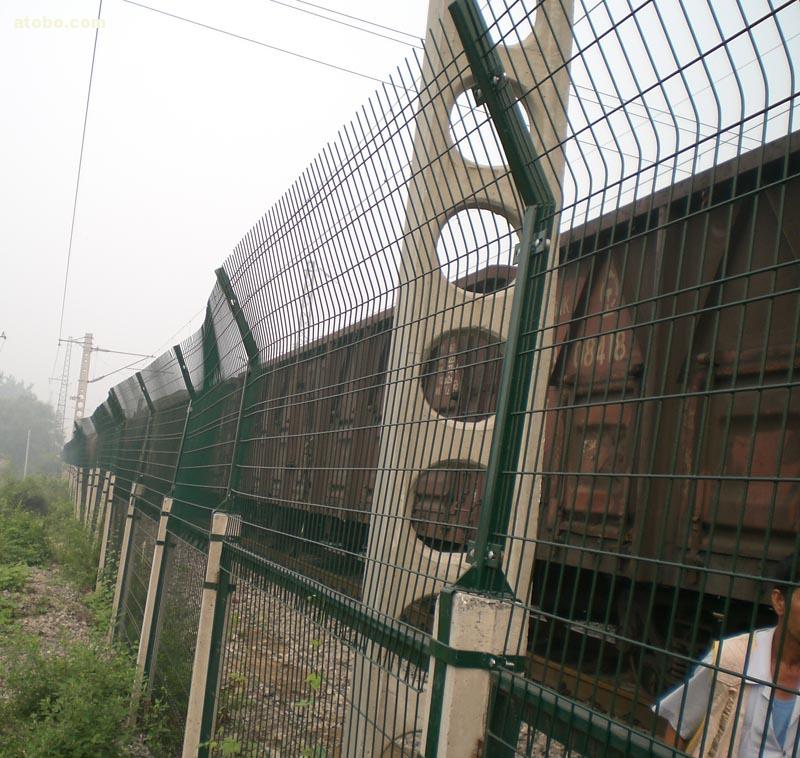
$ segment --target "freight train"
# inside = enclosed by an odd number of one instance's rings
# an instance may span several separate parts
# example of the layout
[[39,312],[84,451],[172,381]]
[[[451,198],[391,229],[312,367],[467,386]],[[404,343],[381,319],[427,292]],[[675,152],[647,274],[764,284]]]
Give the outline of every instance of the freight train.
[[[556,319],[546,402],[543,480],[535,560],[529,646],[532,675],[580,695],[580,680],[569,683],[553,660],[618,676],[623,664],[642,688],[653,694],[685,674],[688,663],[722,627],[729,632],[766,619],[759,581],[776,561],[796,548],[800,519],[799,282],[800,137],[795,133],[563,233],[560,238]],[[393,317],[389,309],[287,353],[259,368],[258,379],[244,387],[244,375],[220,383],[206,422],[198,422],[195,449],[183,450],[182,467],[196,455],[194,483],[173,481],[179,438],[176,411],[189,405],[185,393],[161,401],[173,418],[169,440],[131,465],[120,498],[159,461],[164,469],[149,487],[167,495],[171,481],[186,518],[201,525],[230,480],[236,415],[242,406],[233,490],[253,548],[359,597],[379,455]],[[495,412],[504,345],[489,334],[469,327],[443,335],[420,361],[423,394],[434,412],[462,424],[483,421]],[[486,473],[476,465],[440,465],[418,473],[408,515],[420,540],[434,550],[462,554],[477,524]],[[92,467],[107,446],[90,427],[78,430],[64,452],[66,461]],[[499,291],[514,281],[514,266],[491,266],[457,283],[475,294]],[[424,603],[407,612],[406,619],[429,627],[431,608]],[[95,426],[106,430],[111,409],[103,410]],[[158,408],[149,444],[158,438]]]

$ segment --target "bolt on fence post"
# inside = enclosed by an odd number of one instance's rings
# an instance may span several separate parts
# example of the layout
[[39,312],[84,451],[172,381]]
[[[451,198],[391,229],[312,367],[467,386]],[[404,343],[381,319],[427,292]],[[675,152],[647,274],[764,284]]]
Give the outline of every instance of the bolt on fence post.
[[114,504],[115,474],[109,472],[109,482],[107,491],[102,530],[100,538],[100,553],[98,565],[98,585],[105,570],[108,557],[108,543],[110,535],[111,520]]
[[133,521],[135,513],[136,486],[135,484],[129,499],[117,573],[111,616],[110,627],[108,631],[108,637],[109,641],[113,640],[121,598],[126,569],[132,538]]
[[136,676],[134,684],[134,709],[138,701],[143,681],[148,676],[151,663],[151,651],[154,640],[153,632],[156,624],[156,618],[161,596],[167,531],[173,501],[172,497],[165,497],[163,501],[151,568],[138,649],[136,667]]
[[204,585],[203,589],[192,672],[182,754],[184,758],[194,758],[200,749],[203,718],[210,680],[209,675],[212,647],[221,571],[220,571],[223,543],[228,527],[229,517],[227,513],[216,511],[213,515]]

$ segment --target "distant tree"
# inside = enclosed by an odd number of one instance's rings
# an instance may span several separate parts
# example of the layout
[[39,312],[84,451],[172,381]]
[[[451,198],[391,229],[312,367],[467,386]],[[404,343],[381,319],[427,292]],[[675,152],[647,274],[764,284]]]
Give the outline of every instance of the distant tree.
[[59,472],[60,462],[59,456],[62,443],[61,433],[56,427],[55,413],[50,406],[38,400],[33,391],[32,386],[0,373],[0,472],[10,470],[18,474],[23,472],[27,434],[29,429],[31,433],[28,473],[53,474]]

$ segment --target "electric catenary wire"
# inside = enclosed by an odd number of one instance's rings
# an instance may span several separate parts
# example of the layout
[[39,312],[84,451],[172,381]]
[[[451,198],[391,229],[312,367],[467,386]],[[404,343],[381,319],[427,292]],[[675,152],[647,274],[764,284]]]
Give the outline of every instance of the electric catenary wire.
[[[85,147],[86,133],[96,57],[97,44],[99,33],[99,24],[98,22],[94,39],[85,107],[78,165],[74,195],[65,273],[58,332],[59,339],[61,340],[67,293],[75,226],[83,159]],[[99,1],[97,20],[100,21],[102,12],[102,0]]]

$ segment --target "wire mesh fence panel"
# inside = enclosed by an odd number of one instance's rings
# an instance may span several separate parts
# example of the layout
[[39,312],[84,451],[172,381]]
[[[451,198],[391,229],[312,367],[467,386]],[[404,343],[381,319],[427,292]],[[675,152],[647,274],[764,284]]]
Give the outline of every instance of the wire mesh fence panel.
[[352,633],[327,622],[308,600],[268,582],[250,566],[234,560],[229,573],[237,589],[230,599],[223,648],[215,733],[218,742],[226,738],[239,742],[243,754],[335,755],[341,746],[347,688],[353,664]]
[[121,641],[135,654],[139,644],[149,583],[158,524],[158,516],[139,507],[134,514],[130,545],[128,552],[117,620],[115,638]]
[[188,533],[178,525],[180,532],[168,531],[164,556],[163,585],[157,614],[150,673],[149,692],[151,699],[161,701],[165,707],[167,727],[163,740],[164,747],[172,754],[179,755],[182,744],[188,702],[207,556],[201,539]]
[[231,317],[229,304],[216,285],[209,300],[205,322],[199,334],[192,337],[184,352],[188,366],[196,366],[191,371],[193,381],[201,391],[193,402],[187,424],[174,493],[174,517],[204,529],[208,530],[213,509],[221,505],[226,499],[236,437],[244,377],[238,373],[246,363],[246,358],[242,358],[241,341]]
[[[771,624],[768,577],[782,557],[798,553],[800,275],[796,216],[800,147],[797,130],[800,8],[796,3],[546,0],[432,2],[425,48],[404,64],[242,240],[219,271],[200,330],[141,372],[139,388],[127,381],[70,454],[85,467],[107,459],[126,503],[132,482],[142,481],[142,506],[157,508],[174,483],[174,505],[154,657],[152,684],[169,705],[176,733],[184,715],[205,562],[203,538],[216,508],[242,518],[223,546],[223,568],[235,589],[227,598],[215,724],[204,718],[205,738],[230,736],[255,754],[393,756],[436,751],[446,678],[467,667],[442,636],[451,588],[510,607],[497,650],[476,651],[490,696],[488,723],[474,748],[492,756],[667,754],[668,722],[685,738],[698,730],[665,695],[702,662],[716,672],[722,659],[704,658],[713,640]],[[699,710],[713,710],[713,685]]]
[[[524,671],[496,676],[495,711],[486,734],[487,755],[652,754],[652,736],[668,735],[662,715],[686,738],[699,730],[684,708],[714,714],[713,687],[693,690],[673,712],[665,696],[703,661],[713,668],[721,661],[704,658],[714,641],[775,624],[768,602],[772,571],[782,558],[796,554],[798,529],[796,437],[799,292],[796,234],[789,209],[797,203],[798,44],[792,42],[799,16],[795,5],[730,7],[720,3],[577,4],[569,44],[561,49],[570,84],[560,216],[561,242],[538,282],[551,306],[539,322],[525,325],[519,348],[534,372],[532,396],[509,413],[520,444],[502,457],[499,491],[507,494],[507,511],[488,528],[488,542],[502,547],[504,575],[516,596],[518,618],[508,626],[508,649],[526,653]],[[530,31],[539,45],[538,18],[550,12],[546,3],[537,9],[537,26],[502,30],[504,9],[484,8],[494,47],[504,54]],[[720,736],[706,727],[707,750]]]
[[140,501],[157,510],[161,509],[163,498],[171,493],[176,477],[178,462],[189,410],[187,399],[175,405],[155,409],[152,419],[147,450],[143,460],[141,474],[139,479],[141,486]]
[[[354,721],[353,685],[358,659],[363,661],[372,644],[358,624],[357,603],[347,608],[348,597],[341,593],[325,599],[309,590],[303,594],[288,572],[282,578],[271,576],[259,560],[236,545],[226,545],[223,563],[234,591],[229,597],[222,648],[214,740],[219,745],[226,740],[238,745],[244,755],[345,755],[347,722]],[[413,732],[406,735],[387,734],[383,728],[387,716],[385,699],[376,691],[374,702],[360,715],[381,733],[374,746],[388,738],[395,744],[386,755],[410,755],[417,741]],[[418,696],[424,679],[424,667],[404,661],[393,653],[375,648],[369,666],[390,671]],[[333,615],[325,604],[337,596],[344,604]],[[416,710],[416,697],[403,705]]]

